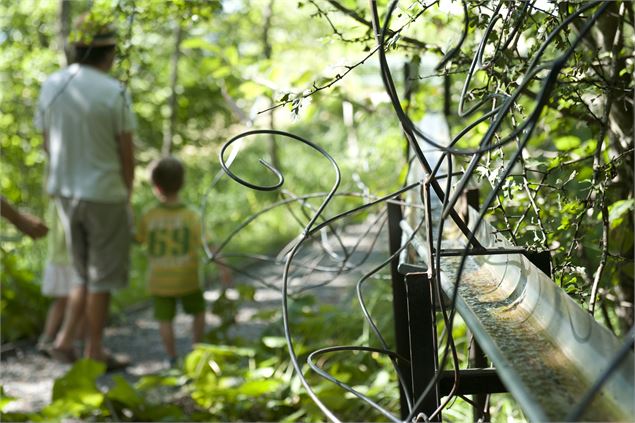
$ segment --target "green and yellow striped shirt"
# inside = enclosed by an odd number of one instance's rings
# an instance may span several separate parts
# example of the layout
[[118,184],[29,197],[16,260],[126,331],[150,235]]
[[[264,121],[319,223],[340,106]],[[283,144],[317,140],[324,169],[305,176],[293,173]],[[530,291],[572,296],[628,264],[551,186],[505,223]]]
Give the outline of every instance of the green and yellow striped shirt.
[[148,258],[148,288],[151,295],[164,296],[179,296],[193,292],[200,288],[199,281],[199,253],[201,246],[201,219],[197,212],[182,204],[161,204],[146,211],[143,215],[138,227],[137,237],[138,241],[146,245]]

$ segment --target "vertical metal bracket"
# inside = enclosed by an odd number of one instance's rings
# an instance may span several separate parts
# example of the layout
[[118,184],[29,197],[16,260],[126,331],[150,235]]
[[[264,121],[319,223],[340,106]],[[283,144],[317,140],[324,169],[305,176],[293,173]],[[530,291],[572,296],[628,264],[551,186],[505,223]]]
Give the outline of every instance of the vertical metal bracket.
[[[399,265],[399,257],[394,257],[391,263],[396,349],[398,354],[409,360],[408,363],[397,363],[407,389],[400,388],[401,418],[406,419],[409,413],[406,395],[414,402],[423,394],[428,385],[435,377],[438,366],[435,311],[433,301],[432,285],[427,274],[427,268],[403,263]],[[400,224],[403,214],[400,205],[388,202],[388,219],[390,252],[392,256],[401,248],[402,232]],[[439,405],[438,385],[434,384],[414,414],[423,413],[428,416],[435,412]],[[439,413],[436,421],[440,421]]]
[[[409,390],[407,393],[403,388],[400,384],[400,398],[401,418],[406,419],[408,415],[408,404],[406,398],[412,398],[412,378],[409,361],[411,363],[407,307],[408,307],[407,294],[404,276],[398,271],[399,261],[399,255],[392,259],[390,267],[392,283],[392,293],[396,351],[401,356],[408,360],[408,364],[401,361],[398,362],[398,367],[402,376],[404,383]],[[389,240],[389,249],[390,255],[393,255],[400,249],[402,240],[402,230],[400,224],[403,217],[401,206],[398,204],[387,202],[388,218]]]
[[533,263],[537,267],[547,275],[551,280],[552,276],[552,267],[551,256],[550,251],[546,250],[547,251],[527,251],[523,253],[527,259]]
[[[438,366],[435,311],[433,305],[432,286],[426,273],[410,273],[405,275],[405,281],[408,304],[408,321],[411,363],[411,369],[413,400],[417,401],[425,391],[429,384],[435,377]],[[427,393],[419,408],[415,410],[415,414],[422,413],[429,417],[439,406],[439,398],[438,387],[436,383]],[[440,413],[431,421],[440,421]]]
[[[470,333],[470,346],[468,362],[470,368],[483,369],[489,367],[487,358],[484,352],[474,337]],[[487,394],[483,393],[473,394],[472,399],[474,403],[473,412],[473,422],[484,421],[490,421],[490,412],[487,400]],[[469,224],[469,208],[472,207],[478,210],[480,206],[480,190],[477,188],[471,188],[464,192],[464,199],[463,216],[466,224]]]

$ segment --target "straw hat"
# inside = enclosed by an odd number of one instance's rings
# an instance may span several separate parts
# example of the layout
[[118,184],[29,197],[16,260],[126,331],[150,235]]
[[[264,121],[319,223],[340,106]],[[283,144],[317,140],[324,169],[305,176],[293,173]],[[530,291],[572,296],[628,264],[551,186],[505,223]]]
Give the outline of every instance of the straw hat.
[[103,19],[99,19],[87,12],[79,16],[74,25],[74,28],[70,35],[69,40],[75,47],[100,47],[116,45],[116,29],[112,22]]

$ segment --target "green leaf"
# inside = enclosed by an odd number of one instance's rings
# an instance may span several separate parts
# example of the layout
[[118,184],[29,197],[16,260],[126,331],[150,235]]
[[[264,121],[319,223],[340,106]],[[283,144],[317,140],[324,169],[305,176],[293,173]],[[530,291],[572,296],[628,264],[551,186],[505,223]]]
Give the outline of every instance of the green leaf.
[[5,395],[3,386],[0,386],[0,411],[4,411],[4,408],[10,403],[16,400],[16,398]]
[[254,301],[255,297],[256,289],[254,286],[250,285],[239,285],[237,288],[239,295],[242,300],[250,301]]
[[251,81],[247,81],[240,85],[239,89],[243,96],[249,98],[253,98],[263,94],[267,91],[267,88],[262,85],[256,83]]
[[134,407],[144,402],[139,392],[134,389],[127,380],[120,375],[116,375],[112,378],[115,384],[109,391],[107,395],[108,398],[118,401],[130,407]]
[[143,390],[147,390],[153,388],[164,386],[164,387],[173,386],[178,386],[183,385],[185,379],[181,377],[167,376],[153,375],[149,375],[141,378],[135,385],[137,389]]
[[262,340],[263,344],[267,347],[273,349],[281,348],[286,346],[286,340],[284,337],[266,336],[262,338]]
[[306,415],[306,411],[307,410],[301,409],[285,417],[281,420],[281,423],[292,423],[298,421],[303,421],[306,419],[301,419]]
[[612,204],[608,207],[609,213],[609,221],[611,229],[617,228],[624,220],[624,216],[628,213],[632,213],[635,208],[635,199],[630,198],[632,199],[620,200]]
[[104,363],[95,361],[90,359],[81,359],[73,365],[67,374],[56,380],[53,387],[52,397],[53,401],[73,395],[77,395],[89,397],[93,394],[98,392],[96,385],[96,381],[98,377],[105,373],[106,367]]
[[550,170],[555,168],[559,166],[563,161],[562,157],[560,155],[554,158],[549,161],[547,169]]
[[311,70],[308,70],[304,72],[293,81],[293,84],[299,86],[308,84],[309,82],[315,78],[315,72]]
[[565,151],[570,150],[576,148],[581,145],[581,140],[577,136],[569,135],[558,138],[554,140],[554,144],[557,149],[561,151]]
[[256,396],[266,394],[272,392],[276,390],[282,385],[281,381],[274,379],[270,379],[266,380],[257,380],[249,381],[243,384],[237,388],[238,393],[249,396]]
[[197,346],[197,350],[201,350],[205,352],[211,353],[215,355],[226,356],[234,356],[253,357],[255,354],[255,350],[251,348],[242,348],[233,346],[221,345],[217,345],[201,344]]
[[201,37],[193,37],[195,38],[190,38],[186,40],[185,40],[181,43],[181,47],[185,49],[209,49],[213,45],[208,41]]

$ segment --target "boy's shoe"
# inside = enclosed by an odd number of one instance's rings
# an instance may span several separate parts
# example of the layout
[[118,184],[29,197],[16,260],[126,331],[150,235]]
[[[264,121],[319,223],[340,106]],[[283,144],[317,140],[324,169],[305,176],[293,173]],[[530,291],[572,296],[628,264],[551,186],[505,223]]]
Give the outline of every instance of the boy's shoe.
[[168,358],[168,362],[169,368],[177,368],[178,366],[178,357],[176,356],[172,357],[170,357]]

